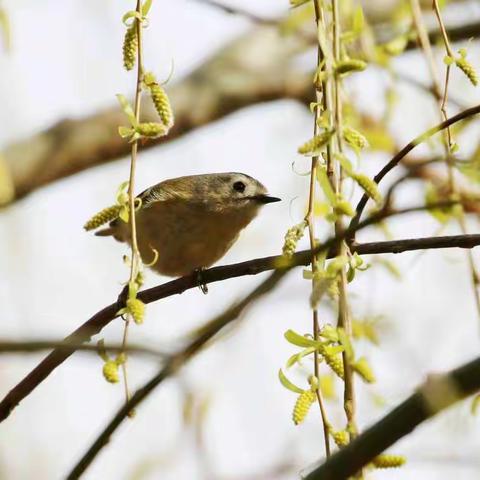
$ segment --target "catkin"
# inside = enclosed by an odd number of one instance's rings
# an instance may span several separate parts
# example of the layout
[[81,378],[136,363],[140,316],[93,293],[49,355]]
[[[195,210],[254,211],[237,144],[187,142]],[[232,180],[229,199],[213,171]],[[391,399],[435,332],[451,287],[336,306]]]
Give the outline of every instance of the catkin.
[[160,123],[152,122],[146,122],[144,123],[140,123],[136,126],[135,131],[139,134],[145,137],[154,138],[164,135],[166,133],[166,129],[164,125]]
[[372,199],[379,205],[382,201],[382,197],[378,188],[378,185],[370,178],[366,175],[359,173],[355,173],[350,175],[365,192]]
[[131,315],[136,324],[142,324],[144,320],[145,310],[145,305],[142,301],[137,298],[129,298],[126,303],[127,310]]
[[299,240],[303,237],[306,226],[306,221],[300,223],[289,228],[285,236],[284,244],[282,250],[284,256],[288,258],[292,257],[296,250],[297,244]]
[[372,462],[375,467],[380,469],[393,468],[398,468],[402,466],[406,463],[406,457],[399,455],[385,454],[381,454],[375,458]]
[[324,147],[328,142],[333,134],[333,131],[327,131],[320,134],[313,137],[313,138],[306,142],[298,148],[298,153],[309,156],[317,155],[319,153],[320,149]]
[[95,229],[117,218],[119,214],[121,207],[120,205],[113,205],[105,208],[96,214],[85,223],[84,228],[87,232],[88,231]]
[[352,365],[355,372],[359,374],[364,381],[368,383],[375,383],[376,379],[374,374],[366,358],[362,357]]
[[123,45],[123,63],[126,70],[129,71],[133,69],[135,65],[137,52],[138,48],[138,41],[136,27],[135,23],[127,29],[125,35]]
[[478,86],[478,76],[474,68],[466,58],[462,57],[455,59],[455,63],[458,68],[463,72],[474,86]]
[[306,390],[300,394],[297,399],[294,407],[292,416],[293,422],[297,425],[303,422],[307,415],[311,406],[315,400],[316,396],[314,392],[310,390]]
[[165,91],[156,80],[154,75],[152,73],[148,73],[145,77],[145,83],[150,92],[151,97],[158,114],[162,122],[165,126],[168,129],[172,127],[174,122],[174,118],[172,109],[170,103],[169,99]]
[[326,363],[334,372],[339,378],[344,379],[344,370],[342,357],[340,355],[331,353],[326,349],[321,353]]
[[342,431],[337,431],[332,433],[332,436],[337,446],[341,447],[346,446],[349,442],[349,435],[347,431],[345,430],[340,430]]
[[344,127],[343,132],[343,136],[346,142],[354,148],[360,150],[368,147],[369,145],[368,141],[365,136],[358,131],[350,127]]
[[114,360],[109,360],[104,363],[103,370],[103,375],[106,380],[110,383],[119,383],[118,365],[116,361]]

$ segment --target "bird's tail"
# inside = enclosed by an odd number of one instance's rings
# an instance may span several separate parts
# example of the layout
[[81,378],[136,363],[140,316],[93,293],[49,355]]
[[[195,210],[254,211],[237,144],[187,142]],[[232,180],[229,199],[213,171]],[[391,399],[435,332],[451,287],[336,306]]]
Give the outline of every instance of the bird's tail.
[[115,229],[111,227],[109,227],[95,232],[95,236],[110,236],[114,235]]

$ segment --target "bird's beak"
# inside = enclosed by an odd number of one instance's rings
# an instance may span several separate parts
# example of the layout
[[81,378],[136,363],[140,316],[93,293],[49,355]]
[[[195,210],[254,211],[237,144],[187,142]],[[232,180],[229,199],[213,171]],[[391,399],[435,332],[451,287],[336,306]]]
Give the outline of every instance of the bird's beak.
[[251,198],[256,200],[260,203],[266,204],[268,203],[272,203],[281,201],[281,199],[276,197],[271,196],[264,194],[260,194],[262,195],[257,195]]

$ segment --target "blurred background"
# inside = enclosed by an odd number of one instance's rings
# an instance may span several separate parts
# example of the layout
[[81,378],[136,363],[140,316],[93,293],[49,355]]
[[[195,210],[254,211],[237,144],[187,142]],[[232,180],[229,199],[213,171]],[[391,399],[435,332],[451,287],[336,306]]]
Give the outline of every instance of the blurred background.
[[[135,77],[122,69],[123,15],[135,2],[107,0],[3,0],[0,4],[9,15],[12,48],[0,52],[0,150],[4,151],[2,168],[19,184],[22,198],[8,200],[0,212],[0,302],[2,306],[1,339],[61,339],[116,298],[129,273],[121,258],[128,252],[124,245],[84,233],[82,225],[92,214],[113,202],[117,186],[128,177],[129,159],[126,155],[51,183],[48,176],[62,159],[59,155],[32,173],[27,163],[40,152],[53,152],[68,128],[115,108],[115,94],[133,95]],[[252,15],[232,14],[207,2],[195,0],[155,0],[151,9],[149,28],[145,30],[145,62],[163,80],[174,70],[166,89],[185,124],[170,142],[141,151],[137,174],[137,192],[168,177],[209,172],[240,171],[256,177],[284,201],[265,207],[220,263],[224,264],[280,253],[286,230],[303,218],[308,190],[309,161],[296,154],[297,147],[311,136],[312,117],[303,99],[305,79],[315,62],[314,50],[259,20],[283,18],[288,12],[287,0],[223,2]],[[86,479],[294,479],[323,456],[323,434],[318,411],[314,408],[303,425],[295,427],[290,416],[296,396],[282,387],[276,374],[295,350],[282,336],[289,327],[303,334],[310,330],[309,288],[299,268],[289,274],[276,291],[256,304],[245,318],[157,390],[138,409],[136,417],[124,423],[87,472]],[[480,330],[465,251],[451,249],[385,256],[401,272],[398,279],[373,258],[364,259],[375,264],[351,286],[352,308],[357,318],[377,318],[378,346],[359,340],[356,352],[369,356],[378,382],[367,386],[358,381],[359,425],[363,429],[409,395],[428,373],[450,369],[478,355]],[[102,360],[94,354],[76,353],[43,383],[0,426],[0,479],[62,479],[123,402],[123,386],[107,384],[101,375]],[[381,118],[389,107],[385,100],[393,88],[397,99],[389,115],[389,143],[400,146],[438,121],[436,101],[415,83],[430,86],[429,71],[419,50],[412,49],[389,61],[388,66],[370,66],[345,84],[353,105],[371,118]],[[478,479],[480,474],[480,418],[471,415],[469,402],[462,403],[417,429],[392,449],[409,460],[400,470],[369,472],[373,479]],[[131,327],[130,341],[170,351],[181,345],[187,334],[257,285],[264,275],[211,284],[208,296],[195,289],[149,305],[144,325]],[[0,357],[0,393],[2,397],[44,357],[43,353]],[[390,220],[389,227],[394,239],[438,234],[440,224],[427,213]],[[386,23],[403,1],[364,1],[367,16],[387,41],[395,32]],[[480,102],[480,94],[457,69],[451,77],[451,113]],[[447,4],[444,17],[450,27],[480,23],[480,5],[473,0]],[[143,384],[159,367],[152,359],[130,357],[129,377],[132,390]],[[458,134],[459,156],[467,158],[477,148],[479,129],[474,121]],[[399,190],[399,205],[423,202],[425,182],[413,179]],[[361,156],[362,171],[373,175],[392,155],[378,150]],[[327,406],[332,423],[342,429],[341,385],[336,383]],[[118,319],[93,339],[119,343],[124,325]],[[454,48],[467,47],[469,61],[480,70],[480,47],[469,35]],[[86,129],[74,147],[91,163],[87,144],[96,132]],[[305,384],[309,361],[289,374],[298,384]],[[362,232],[361,240],[385,239],[379,228]],[[321,321],[334,322],[335,316],[328,303],[321,307]],[[204,79],[212,78],[212,90],[187,90]],[[418,148],[418,155],[426,159],[439,144]],[[167,280],[148,271],[147,287]],[[215,92],[221,91],[233,104],[216,104]],[[460,233],[454,221],[442,228],[442,234]],[[471,234],[479,229],[475,214],[467,223]],[[440,47],[434,53],[442,73],[444,52]],[[253,94],[235,104],[237,89]],[[428,9],[424,14],[428,28],[436,26]],[[80,161],[73,155],[71,171],[81,170]],[[330,226],[319,222],[318,230],[324,238]],[[53,139],[44,133],[61,121]]]

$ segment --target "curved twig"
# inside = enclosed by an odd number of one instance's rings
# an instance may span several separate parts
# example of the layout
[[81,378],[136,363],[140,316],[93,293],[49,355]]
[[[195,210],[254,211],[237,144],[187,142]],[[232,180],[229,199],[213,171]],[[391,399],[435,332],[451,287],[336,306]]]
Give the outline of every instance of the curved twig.
[[[418,145],[435,134],[460,121],[480,113],[480,105],[478,105],[465,110],[454,116],[429,129],[411,141],[400,150],[377,174],[373,179],[377,184],[395,167],[399,164],[402,159],[407,155]],[[356,214],[350,222],[349,228],[353,234],[357,231],[356,226],[359,224],[361,216],[369,198],[365,193],[361,198],[356,208]],[[346,239],[351,243],[354,239],[354,236]]]

